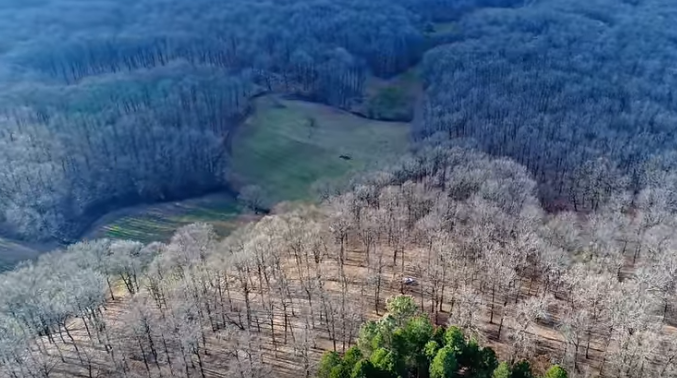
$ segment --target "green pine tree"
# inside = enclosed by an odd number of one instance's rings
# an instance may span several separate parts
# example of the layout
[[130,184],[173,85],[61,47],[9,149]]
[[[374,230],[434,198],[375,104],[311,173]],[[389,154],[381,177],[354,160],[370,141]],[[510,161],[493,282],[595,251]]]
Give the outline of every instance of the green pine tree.
[[454,350],[448,346],[443,347],[445,348],[440,349],[430,365],[430,378],[452,378],[456,376],[458,368],[458,364]]
[[444,336],[445,345],[451,347],[456,353],[461,352],[465,349],[466,345],[465,337],[461,329],[455,326],[452,326],[447,329]]
[[534,378],[531,368],[530,364],[527,360],[523,360],[518,362],[513,366],[512,371],[512,378]]
[[544,376],[544,378],[568,378],[568,375],[566,371],[558,365],[554,365],[549,369],[548,370]]
[[340,356],[337,352],[332,351],[324,353],[319,363],[317,378],[332,378],[332,371],[337,367],[342,367],[343,362]]
[[501,362],[495,370],[493,371],[492,378],[511,378],[512,372],[510,367],[508,363],[506,362]]

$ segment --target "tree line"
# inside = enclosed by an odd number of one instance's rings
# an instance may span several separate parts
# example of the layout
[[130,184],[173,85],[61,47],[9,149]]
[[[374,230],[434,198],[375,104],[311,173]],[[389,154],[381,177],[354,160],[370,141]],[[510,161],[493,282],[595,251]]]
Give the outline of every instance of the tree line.
[[[427,368],[417,347],[402,360],[395,358],[397,328],[407,322],[392,327],[393,336],[378,335],[370,318],[393,312],[393,303],[385,300],[395,294],[408,293],[432,324],[453,325],[480,345],[498,345],[499,356],[515,371],[518,361],[529,360],[534,374],[543,374],[555,362],[573,377],[663,377],[675,374],[677,346],[670,330],[676,322],[675,293],[674,215],[664,206],[670,191],[649,187],[634,197],[630,192],[611,201],[586,217],[572,212],[549,214],[539,206],[535,182],[521,165],[441,142],[429,141],[390,169],[358,177],[349,187],[328,196],[322,207],[311,206],[267,216],[219,241],[210,225],[198,224],[180,229],[168,244],[102,240],[77,243],[63,252],[48,254],[1,276],[2,346],[0,352],[3,374],[14,377],[46,377],[64,374],[127,376],[213,376],[218,373],[251,378],[268,375],[313,377],[323,365],[321,355],[326,349],[344,356],[355,344],[372,365],[390,368],[389,372],[424,372]],[[493,364],[473,368],[448,349],[438,358],[440,369],[453,365],[488,372]],[[405,277],[414,277],[419,285],[405,284]]]
[[[675,169],[672,155],[674,112],[674,74],[669,68],[673,58],[672,5],[660,0],[630,1],[560,1],[548,2],[497,0],[356,1],[352,0],[226,1],[201,0],[189,3],[148,0],[133,2],[94,1],[65,8],[62,0],[45,0],[32,7],[12,2],[0,9],[7,22],[3,25],[0,55],[3,108],[1,141],[5,154],[0,183],[0,228],[4,234],[31,239],[72,239],[83,226],[110,206],[190,195],[184,188],[195,187],[198,192],[222,185],[228,159],[214,145],[206,156],[175,159],[175,171],[153,176],[146,167],[163,165],[163,156],[179,156],[206,141],[226,139],[247,109],[246,98],[264,91],[280,91],[346,108],[363,99],[367,80],[372,75],[386,78],[402,72],[422,60],[421,69],[426,89],[416,115],[415,135],[421,139],[439,132],[493,155],[510,157],[526,166],[539,184],[539,198],[552,210],[592,211],[623,191],[638,193],[654,179],[654,171]],[[167,140],[171,127],[180,122],[203,136]],[[116,154],[138,160],[138,172],[116,163]],[[161,115],[189,107],[193,118]],[[191,84],[210,94],[198,96],[182,93]],[[450,31],[435,35],[436,22],[448,22]],[[114,195],[107,195],[98,183],[110,179]],[[159,88],[137,92],[134,83],[140,81]],[[72,150],[83,155],[77,163],[63,155]],[[130,131],[114,124],[142,124]],[[85,99],[63,104],[77,92]],[[161,96],[168,96],[169,105],[158,104]],[[93,148],[90,139],[106,140]],[[148,105],[156,110],[136,115]]]
[[[360,1],[352,0],[226,1],[202,0],[191,2],[144,0],[137,3],[101,0],[75,4],[57,0],[46,0],[30,5],[12,0],[0,8],[0,16],[8,21],[0,29],[0,81],[3,85],[0,142],[3,151],[0,178],[0,232],[6,236],[31,240],[72,241],[92,220],[114,207],[195,195],[227,185],[228,150],[223,143],[248,111],[247,98],[266,91],[289,93],[347,109],[363,100],[367,79],[372,76],[387,78],[407,70],[420,61],[425,51],[441,41],[429,36],[434,22],[458,19],[483,6],[516,6],[518,2],[493,0]],[[198,152],[203,144],[208,146],[206,153]],[[177,135],[173,130],[192,130]]]

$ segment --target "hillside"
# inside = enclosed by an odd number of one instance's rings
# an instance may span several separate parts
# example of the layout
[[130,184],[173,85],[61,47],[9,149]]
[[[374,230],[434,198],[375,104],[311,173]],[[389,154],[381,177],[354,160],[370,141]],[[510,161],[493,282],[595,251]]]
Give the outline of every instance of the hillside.
[[677,376],[677,140],[676,2],[663,0],[0,0],[0,251],[0,296],[0,378],[100,377],[463,378],[664,378]]
[[[530,358],[536,372],[543,372],[552,362],[565,366],[572,376],[637,377],[662,377],[677,369],[671,356],[675,352],[671,280],[672,254],[657,251],[674,243],[671,234],[664,234],[660,244],[652,244],[652,238],[670,227],[668,221],[642,229],[643,215],[611,207],[585,220],[569,212],[551,216],[539,209],[534,183],[519,164],[440,144],[403,160],[391,170],[368,175],[350,191],[332,198],[318,208],[312,206],[273,216],[243,227],[220,241],[212,227],[202,223],[181,228],[167,244],[100,241],[76,244],[65,253],[45,255],[36,263],[3,275],[1,308],[14,310],[16,315],[5,312],[3,340],[14,340],[2,350],[15,361],[2,366],[10,371],[50,369],[67,375],[92,370],[107,376],[118,370],[157,376],[186,371],[185,375],[297,376],[314,374],[322,351],[345,351],[356,343],[362,322],[384,314],[386,299],[398,293],[408,293],[435,324],[453,324],[508,361]],[[630,248],[623,245],[626,236],[640,230],[646,238],[633,240]],[[414,277],[415,285],[404,284],[405,277]],[[16,333],[22,327],[37,333]]]

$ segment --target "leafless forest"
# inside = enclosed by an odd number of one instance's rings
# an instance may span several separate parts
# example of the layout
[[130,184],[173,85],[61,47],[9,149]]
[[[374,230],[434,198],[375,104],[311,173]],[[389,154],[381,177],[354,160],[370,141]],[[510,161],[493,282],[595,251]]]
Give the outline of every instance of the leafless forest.
[[[535,364],[562,363],[574,377],[667,377],[677,374],[674,300],[676,275],[674,220],[664,210],[667,194],[659,186],[645,189],[635,197],[620,196],[592,214],[562,212],[551,216],[540,208],[534,192],[536,186],[524,168],[512,162],[445,145],[427,146],[389,170],[376,172],[356,180],[349,191],[329,198],[319,207],[281,210],[218,241],[209,225],[197,224],[180,229],[168,244],[100,240],[73,245],[68,251],[46,255],[2,276],[2,321],[0,325],[2,372],[8,377],[104,376],[261,377],[265,376],[312,377],[322,350],[343,351],[355,343],[360,323],[383,313],[386,298],[397,293],[410,293],[437,324],[455,324],[497,350],[503,359],[529,358]],[[419,285],[403,285],[402,277],[415,277]]]
[[[569,377],[642,378],[677,377],[677,137],[676,2],[665,0],[0,0],[0,237],[13,242],[51,243],[65,247],[0,274],[0,377],[89,377],[315,377],[324,352],[346,352],[358,341],[362,324],[385,315],[387,298],[407,293],[434,324],[459,326],[468,338],[495,350],[503,362],[529,361],[538,376],[555,363],[567,369]],[[346,185],[317,184],[318,204],[279,204],[263,217],[263,189],[250,186],[238,193],[257,220],[221,239],[208,223],[183,227],[166,244],[104,239],[76,242],[84,229],[104,213],[124,206],[176,200],[232,188],[232,134],[252,113],[253,99],[267,93],[326,104],[367,118],[406,113],[411,125],[411,152],[392,166],[357,175]],[[452,371],[468,378],[524,378],[509,375],[473,376],[467,371]]]

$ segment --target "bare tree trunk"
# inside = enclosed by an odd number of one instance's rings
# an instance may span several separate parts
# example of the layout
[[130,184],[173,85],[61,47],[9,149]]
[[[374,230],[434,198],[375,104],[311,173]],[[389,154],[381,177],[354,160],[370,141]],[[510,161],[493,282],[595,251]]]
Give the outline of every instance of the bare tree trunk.
[[494,324],[493,321],[494,313],[494,309],[495,303],[494,305],[495,298],[496,286],[494,282],[492,285],[491,308],[490,309],[490,324]]
[[115,301],[116,299],[113,292],[111,283],[110,282],[110,278],[108,277],[106,277],[106,280],[110,295],[111,295],[111,300]]
[[195,355],[197,356],[199,369],[200,369],[201,378],[205,378],[205,374],[204,367],[203,363],[202,358],[199,352],[199,348],[195,350]]
[[144,348],[140,338],[137,337],[137,342],[141,352],[143,361],[149,378],[151,377],[151,374],[148,362],[146,355],[145,348]]
[[165,338],[164,333],[161,332],[162,341],[165,354],[170,371],[170,375],[174,376],[173,366],[170,353],[169,354],[168,346],[167,342]]
[[62,324],[65,330],[67,335],[71,341],[76,351],[78,358],[83,365],[84,365],[84,362],[80,353],[80,351],[66,324],[65,320]]

